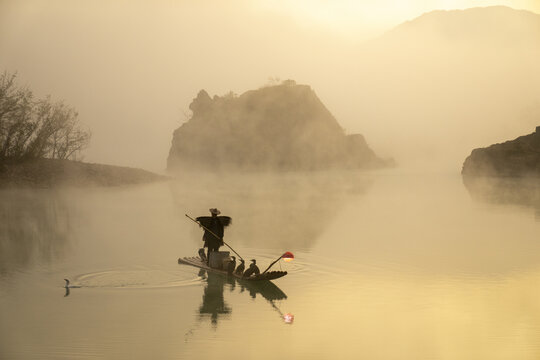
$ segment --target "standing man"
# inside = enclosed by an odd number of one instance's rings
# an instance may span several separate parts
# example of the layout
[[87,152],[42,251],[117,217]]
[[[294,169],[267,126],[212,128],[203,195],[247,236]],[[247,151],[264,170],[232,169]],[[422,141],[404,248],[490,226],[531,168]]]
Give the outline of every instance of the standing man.
[[204,226],[205,230],[203,235],[204,247],[208,247],[207,258],[207,262],[209,264],[210,252],[217,251],[219,250],[219,247],[223,245],[224,227],[225,227],[231,224],[231,218],[227,216],[218,216],[221,212],[216,208],[209,209],[211,216],[202,216],[196,218],[200,225]]

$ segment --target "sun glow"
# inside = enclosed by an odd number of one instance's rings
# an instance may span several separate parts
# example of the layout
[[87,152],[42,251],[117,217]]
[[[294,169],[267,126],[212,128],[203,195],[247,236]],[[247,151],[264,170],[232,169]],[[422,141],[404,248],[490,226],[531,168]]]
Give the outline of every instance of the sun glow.
[[272,11],[290,16],[293,20],[305,26],[321,26],[339,32],[367,34],[387,30],[405,21],[410,20],[427,12],[438,10],[464,9],[473,7],[506,6],[518,9],[524,9],[540,13],[540,1],[528,0],[360,0],[338,0],[334,1],[316,0],[261,0],[258,5],[265,11]]

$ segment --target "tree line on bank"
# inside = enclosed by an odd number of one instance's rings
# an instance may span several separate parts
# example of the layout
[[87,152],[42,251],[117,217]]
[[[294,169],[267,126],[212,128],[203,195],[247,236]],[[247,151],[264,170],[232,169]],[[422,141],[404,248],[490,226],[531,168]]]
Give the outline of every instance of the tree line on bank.
[[43,99],[35,99],[31,90],[16,83],[16,75],[4,71],[0,76],[0,162],[10,160],[18,161],[37,158],[74,159],[89,143],[91,135],[90,131],[81,128],[78,119],[78,114],[74,109],[60,101],[54,101],[48,96]]

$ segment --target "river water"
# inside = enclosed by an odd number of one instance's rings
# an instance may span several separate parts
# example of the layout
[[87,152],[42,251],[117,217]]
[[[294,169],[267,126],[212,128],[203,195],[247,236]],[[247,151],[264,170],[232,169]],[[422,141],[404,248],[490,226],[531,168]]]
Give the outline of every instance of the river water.
[[[539,359],[540,353],[540,188],[512,182],[492,185],[464,183],[459,174],[423,174],[392,171],[377,173],[352,172],[269,175],[185,175],[173,181],[141,186],[79,189],[0,189],[0,359],[337,359]],[[201,230],[183,215],[207,215],[209,207],[217,207],[234,222],[226,231],[225,240],[246,259],[256,258],[262,269],[286,250],[296,254],[291,263],[280,262],[274,266],[290,274],[273,282],[275,286],[253,286],[176,262],[179,257],[194,256],[201,245]],[[70,279],[75,288],[64,290],[64,278]]]

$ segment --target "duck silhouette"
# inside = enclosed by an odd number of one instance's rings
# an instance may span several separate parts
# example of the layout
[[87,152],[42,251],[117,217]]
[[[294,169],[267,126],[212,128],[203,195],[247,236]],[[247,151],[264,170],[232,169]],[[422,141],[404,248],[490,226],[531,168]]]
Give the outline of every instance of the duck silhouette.
[[244,272],[243,277],[247,278],[254,274],[257,275],[261,274],[260,273],[260,271],[257,265],[256,266],[256,261],[257,260],[253,259],[250,261],[252,262],[247,270]]
[[70,280],[68,279],[64,279],[66,283],[64,287],[67,289],[74,288],[80,288],[81,286],[74,285],[70,285]]

